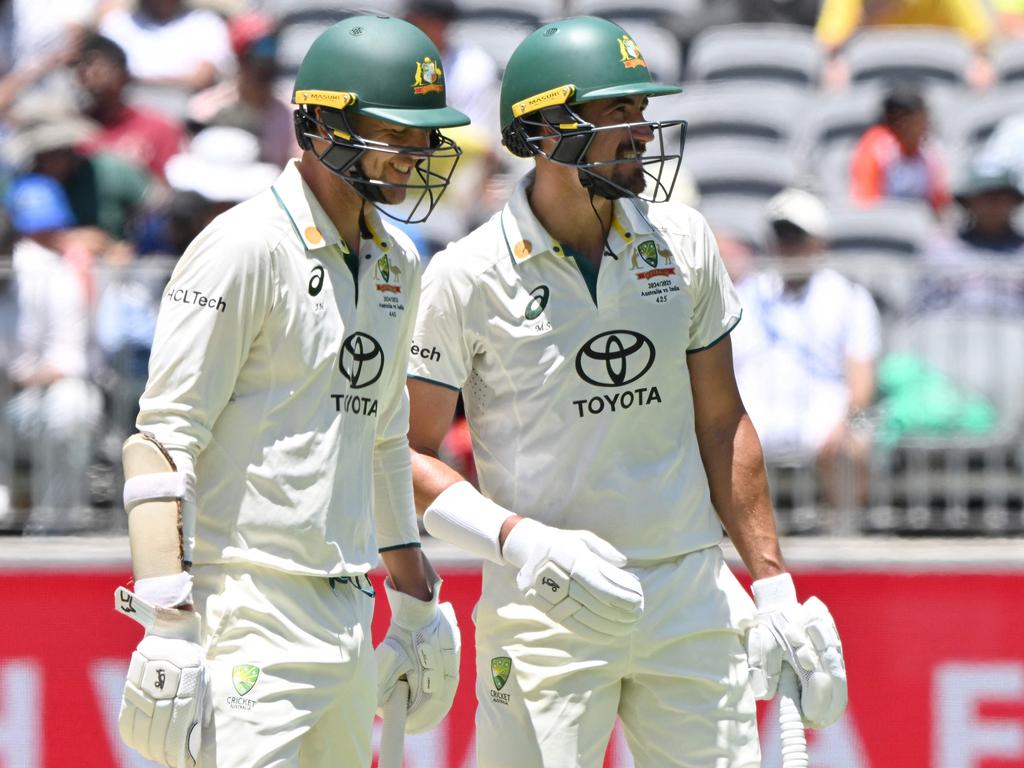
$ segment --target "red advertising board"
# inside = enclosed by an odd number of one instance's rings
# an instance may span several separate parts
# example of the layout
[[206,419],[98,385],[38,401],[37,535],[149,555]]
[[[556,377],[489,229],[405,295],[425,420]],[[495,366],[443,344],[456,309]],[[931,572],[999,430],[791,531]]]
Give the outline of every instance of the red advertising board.
[[[810,734],[811,766],[821,768],[1024,768],[1024,623],[1019,616],[1024,590],[1024,571],[972,572],[807,571],[796,575],[801,596],[818,595],[830,606],[843,636],[850,682],[850,707],[841,722],[819,734]],[[5,571],[0,572],[0,768],[105,768],[149,765],[121,747],[116,735],[116,711],[127,660],[142,631],[113,612],[112,591],[126,576],[118,571]],[[471,611],[479,590],[479,574],[471,568],[444,569],[446,599],[454,603],[463,631],[462,685],[451,714],[438,731],[408,739],[406,768],[472,768],[473,761],[474,676]],[[780,766],[774,711],[770,705],[761,710],[765,768]],[[632,765],[620,734],[613,735],[606,767]],[[374,632],[379,639],[387,624],[385,602],[379,600]]]

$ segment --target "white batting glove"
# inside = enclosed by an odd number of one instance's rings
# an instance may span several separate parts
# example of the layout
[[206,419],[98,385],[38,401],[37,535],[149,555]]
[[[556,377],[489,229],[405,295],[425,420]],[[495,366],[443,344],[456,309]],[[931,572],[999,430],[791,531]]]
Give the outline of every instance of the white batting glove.
[[429,601],[422,601],[394,589],[389,581],[385,581],[385,589],[391,610],[391,623],[387,634],[376,650],[378,670],[378,713],[393,695],[398,679],[405,677],[409,684],[409,697],[405,730],[411,734],[427,731],[437,726],[449,711],[457,689],[460,669],[461,637],[452,605],[438,602],[442,580],[427,566],[433,598]]
[[161,607],[146,602],[122,586],[115,591],[115,609],[146,627],[146,634],[132,655],[119,714],[119,731],[124,742],[146,758],[171,768],[191,768],[196,765],[200,747],[202,704],[205,687],[203,650],[200,644],[200,617],[192,611]]
[[625,635],[633,630],[643,611],[643,591],[639,579],[621,568],[627,564],[626,557],[602,538],[587,530],[565,530],[548,526],[531,519],[521,519],[508,533],[502,551],[505,560],[518,568],[517,585],[529,602],[554,620],[579,634],[598,638]]
[[801,690],[801,713],[805,723],[812,728],[820,729],[832,724],[843,714],[847,704],[847,678],[841,643],[833,618],[822,601],[813,596],[800,605],[791,576],[787,573],[755,581],[752,586],[757,611],[753,621],[747,623],[746,643],[751,687],[756,699],[771,699],[776,695],[783,663],[789,664],[797,673]]

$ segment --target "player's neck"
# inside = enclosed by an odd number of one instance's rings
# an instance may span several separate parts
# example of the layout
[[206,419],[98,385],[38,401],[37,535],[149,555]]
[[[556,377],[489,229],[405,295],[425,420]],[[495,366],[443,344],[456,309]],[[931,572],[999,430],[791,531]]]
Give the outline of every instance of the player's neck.
[[613,201],[597,196],[591,198],[590,194],[579,182],[575,169],[565,168],[538,169],[537,175],[527,195],[532,211],[546,231],[557,241],[583,254],[597,264],[601,260],[613,213]]
[[363,202],[362,197],[350,186],[322,164],[311,152],[305,151],[298,161],[298,170],[328,217],[335,226],[347,246],[358,251],[360,238],[359,218]]

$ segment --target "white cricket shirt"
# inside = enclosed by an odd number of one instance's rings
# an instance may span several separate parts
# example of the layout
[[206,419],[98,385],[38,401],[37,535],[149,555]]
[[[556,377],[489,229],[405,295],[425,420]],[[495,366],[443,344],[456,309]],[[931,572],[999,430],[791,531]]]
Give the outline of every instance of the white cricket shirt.
[[507,206],[478,229],[434,257],[426,269],[410,360],[410,375],[463,391],[482,491],[495,502],[519,514],[564,528],[587,528],[608,540],[634,561],[662,560],[717,543],[722,537],[696,441],[687,356],[720,341],[738,322],[741,309],[707,224],[695,210],[675,204],[649,206],[634,200],[616,201],[614,222],[608,239],[615,256],[604,255],[592,291],[579,266],[541,226],[526,201],[532,173],[520,183]]
[[194,536],[186,529],[186,553],[197,564],[244,560],[292,572],[326,575],[366,572],[377,560],[373,506],[407,520],[415,521],[407,437],[408,409],[404,376],[419,287],[418,257],[406,235],[384,224],[369,206],[358,252],[358,281],[345,261],[342,238],[291,163],[269,190],[221,215],[197,237],[180,260],[163,295],[138,427],[155,435],[186,470],[195,467],[197,504]]

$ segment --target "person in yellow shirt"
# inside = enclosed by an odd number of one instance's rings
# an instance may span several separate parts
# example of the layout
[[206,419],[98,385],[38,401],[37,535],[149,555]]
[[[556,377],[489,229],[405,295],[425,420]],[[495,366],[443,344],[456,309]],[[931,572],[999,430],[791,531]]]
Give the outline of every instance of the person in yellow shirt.
[[983,0],[824,0],[815,30],[816,37],[826,50],[829,60],[825,75],[826,85],[833,87],[844,86],[848,79],[848,68],[841,50],[852,36],[862,27],[903,26],[934,26],[958,30],[975,48],[975,55],[965,76],[972,87],[986,87],[994,81],[994,71],[988,56],[988,45],[995,32],[989,12]]

